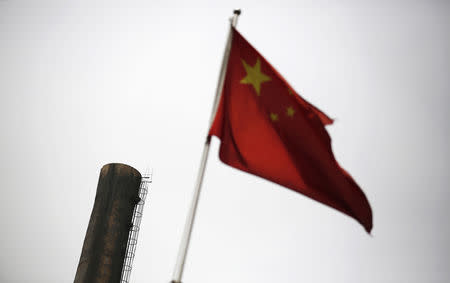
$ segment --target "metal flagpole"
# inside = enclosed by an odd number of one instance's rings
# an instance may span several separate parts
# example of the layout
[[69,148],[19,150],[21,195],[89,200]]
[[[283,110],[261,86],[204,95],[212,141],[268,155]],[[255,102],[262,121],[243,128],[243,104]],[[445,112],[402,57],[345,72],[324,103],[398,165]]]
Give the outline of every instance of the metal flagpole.
[[[208,136],[205,142],[202,156],[197,178],[191,203],[191,206],[187,216],[181,242],[179,248],[178,255],[171,283],[181,283],[181,280],[192,231],[202,183],[206,166],[210,145],[210,137]],[[238,18],[241,12],[240,10],[234,10],[234,14],[230,21],[230,27],[221,67],[220,73],[211,115],[209,125],[210,128],[215,116],[223,87],[229,57],[231,48],[232,36],[232,32],[231,28],[236,26]]]

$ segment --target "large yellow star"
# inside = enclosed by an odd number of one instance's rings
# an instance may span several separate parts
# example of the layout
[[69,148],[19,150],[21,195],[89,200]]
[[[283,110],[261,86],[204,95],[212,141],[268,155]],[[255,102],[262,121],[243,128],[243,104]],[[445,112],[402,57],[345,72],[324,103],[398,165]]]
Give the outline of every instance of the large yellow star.
[[260,96],[261,83],[266,82],[271,80],[271,78],[261,72],[261,64],[259,59],[258,57],[256,63],[253,67],[248,64],[243,60],[242,61],[245,70],[247,74],[240,82],[240,83],[245,84],[251,84],[254,88],[258,96]]

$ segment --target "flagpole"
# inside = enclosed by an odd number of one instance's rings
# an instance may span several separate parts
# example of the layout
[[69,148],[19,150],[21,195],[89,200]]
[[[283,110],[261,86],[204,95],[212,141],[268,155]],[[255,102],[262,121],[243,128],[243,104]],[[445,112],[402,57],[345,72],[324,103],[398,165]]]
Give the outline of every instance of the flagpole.
[[[208,157],[211,137],[207,136],[204,146],[203,152],[192,199],[191,206],[186,219],[184,230],[178,252],[177,260],[173,274],[173,278],[171,283],[181,283],[181,280],[184,268],[187,253],[189,245],[193,226],[200,193]],[[234,10],[233,16],[230,20],[230,26],[226,46],[224,53],[215,96],[211,115],[209,123],[209,128],[210,128],[216,113],[220,98],[219,100],[222,91],[231,48],[232,36],[232,27],[236,27],[238,18],[241,12],[240,10]]]

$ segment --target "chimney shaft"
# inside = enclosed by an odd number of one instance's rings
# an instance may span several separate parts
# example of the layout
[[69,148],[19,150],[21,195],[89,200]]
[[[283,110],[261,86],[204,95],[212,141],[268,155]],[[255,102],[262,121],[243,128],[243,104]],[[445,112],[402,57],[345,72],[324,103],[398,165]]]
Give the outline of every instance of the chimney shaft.
[[135,169],[130,166],[124,164],[112,163],[102,167],[99,178],[95,200],[85,238],[79,263],[75,277],[74,283],[120,283],[122,270],[126,251],[128,236],[132,223],[133,210],[139,199],[139,189],[141,181],[141,174]]

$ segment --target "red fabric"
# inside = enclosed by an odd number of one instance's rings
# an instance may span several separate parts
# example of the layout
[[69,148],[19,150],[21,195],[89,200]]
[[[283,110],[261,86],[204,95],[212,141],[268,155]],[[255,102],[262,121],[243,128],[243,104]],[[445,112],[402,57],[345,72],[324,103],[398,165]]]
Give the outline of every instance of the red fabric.
[[[299,96],[280,75],[237,31],[233,30],[232,46],[226,74],[224,86],[217,113],[210,130],[209,135],[217,136],[221,141],[219,157],[225,164],[269,180],[293,190],[334,208],[354,218],[363,225],[368,233],[372,228],[372,214],[370,206],[364,194],[349,174],[339,166],[332,153],[330,138],[324,126],[334,122],[318,109]],[[271,80],[260,83],[259,96],[253,84],[241,83],[247,74],[243,61],[254,67],[259,58],[261,72]],[[293,115],[288,115],[288,106],[294,111]],[[277,114],[276,122],[271,119],[271,114]]]

